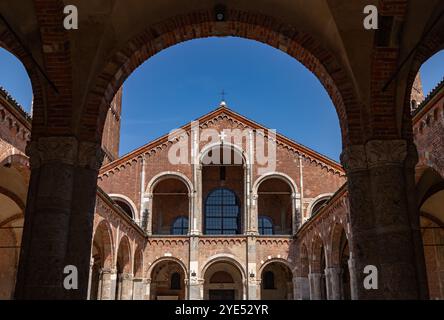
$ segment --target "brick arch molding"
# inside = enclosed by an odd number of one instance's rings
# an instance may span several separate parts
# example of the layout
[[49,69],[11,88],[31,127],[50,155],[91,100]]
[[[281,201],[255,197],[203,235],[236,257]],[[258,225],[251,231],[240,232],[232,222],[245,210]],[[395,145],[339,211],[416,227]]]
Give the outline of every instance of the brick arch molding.
[[361,109],[356,97],[355,89],[344,68],[336,57],[311,36],[287,24],[282,23],[272,17],[257,13],[234,10],[230,10],[226,22],[214,22],[212,11],[200,11],[174,17],[160,23],[148,27],[140,34],[131,40],[122,48],[116,49],[105,63],[88,95],[87,102],[82,112],[83,116],[78,128],[83,140],[90,140],[92,136],[96,141],[100,141],[102,131],[108,106],[117,91],[133,71],[150,57],[164,49],[184,41],[214,36],[234,36],[258,41],[279,49],[285,52],[300,62],[318,78],[328,93],[336,108],[341,128],[343,145],[362,143],[362,124]]

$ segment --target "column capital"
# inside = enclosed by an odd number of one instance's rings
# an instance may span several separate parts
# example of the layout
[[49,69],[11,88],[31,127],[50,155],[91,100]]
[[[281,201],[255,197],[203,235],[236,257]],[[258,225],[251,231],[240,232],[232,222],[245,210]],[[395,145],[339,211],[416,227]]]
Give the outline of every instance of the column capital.
[[407,142],[404,140],[371,140],[366,145],[366,154],[368,161],[369,167],[375,167],[389,165],[395,165],[402,164],[406,158],[407,154]]
[[37,139],[39,140],[29,142],[26,148],[26,154],[30,157],[31,167],[33,168],[37,168],[44,164],[52,162],[58,162],[69,165],[76,165],[83,167],[97,170],[101,167],[104,155],[103,151],[101,148],[100,144],[92,142],[79,142],[76,137],[68,136],[64,136],[62,137],[44,137]]
[[352,145],[345,148],[341,155],[341,162],[344,168],[348,172],[353,172],[366,170],[370,168],[391,165],[402,165],[406,159],[408,153],[414,153],[411,150],[406,140],[370,140],[364,145]]

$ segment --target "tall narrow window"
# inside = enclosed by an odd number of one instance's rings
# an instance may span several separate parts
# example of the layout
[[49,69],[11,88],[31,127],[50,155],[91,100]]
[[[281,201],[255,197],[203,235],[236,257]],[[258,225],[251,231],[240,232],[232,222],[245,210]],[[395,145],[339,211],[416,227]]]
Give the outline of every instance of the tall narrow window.
[[266,216],[259,216],[258,221],[259,234],[264,235],[273,235],[273,224],[271,218],[270,218]]
[[176,272],[171,275],[170,288],[172,290],[180,290],[181,288],[181,278],[179,273],[177,272]]
[[189,218],[181,216],[183,217],[178,217],[173,223],[171,233],[173,235],[186,235],[188,232],[188,219]]
[[264,289],[275,289],[275,285],[274,274],[272,271],[267,271],[264,273],[263,280],[263,285]]
[[238,199],[235,193],[230,190],[224,188],[220,188],[211,192],[207,198],[205,205],[205,234],[240,234],[240,207]]

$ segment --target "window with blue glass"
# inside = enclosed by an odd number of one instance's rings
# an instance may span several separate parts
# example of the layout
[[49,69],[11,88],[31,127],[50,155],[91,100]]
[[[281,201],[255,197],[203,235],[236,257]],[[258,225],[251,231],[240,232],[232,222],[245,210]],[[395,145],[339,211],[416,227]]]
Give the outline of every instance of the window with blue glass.
[[266,216],[259,216],[258,221],[258,228],[259,234],[264,235],[273,235],[273,224],[271,218]]
[[178,217],[173,223],[171,233],[173,235],[186,235],[188,232],[188,218],[183,216],[182,217]]
[[232,191],[225,188],[221,188],[213,191],[207,197],[205,205],[205,233],[211,235],[225,235],[240,234],[240,205],[236,194]]

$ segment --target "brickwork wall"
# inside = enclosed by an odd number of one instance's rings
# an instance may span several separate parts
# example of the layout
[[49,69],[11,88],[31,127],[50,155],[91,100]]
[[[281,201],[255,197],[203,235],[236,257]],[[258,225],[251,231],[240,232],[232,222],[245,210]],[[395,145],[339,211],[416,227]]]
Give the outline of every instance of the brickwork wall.
[[444,177],[444,159],[443,155],[444,145],[444,81],[437,88],[433,95],[432,99],[426,101],[427,104],[418,110],[413,120],[414,140],[418,150],[419,159],[418,166],[422,167],[426,166],[434,169]]

